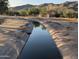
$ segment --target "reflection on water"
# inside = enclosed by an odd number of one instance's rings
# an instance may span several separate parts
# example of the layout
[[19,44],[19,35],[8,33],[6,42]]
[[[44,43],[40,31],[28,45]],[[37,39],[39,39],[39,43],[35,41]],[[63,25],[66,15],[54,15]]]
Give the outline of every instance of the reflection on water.
[[41,25],[40,24],[40,23],[33,22],[34,27],[33,31],[28,40],[25,46],[22,51],[20,57],[19,55],[19,59],[62,59],[62,57],[54,42],[47,31],[46,29],[45,31],[45,27]]
[[40,23],[35,21],[31,22],[33,23],[33,25],[35,28],[40,26]]
[[44,25],[42,25],[38,22],[36,21],[34,21],[32,22],[34,27],[37,28],[35,27],[39,27],[44,30],[45,29],[46,29]]

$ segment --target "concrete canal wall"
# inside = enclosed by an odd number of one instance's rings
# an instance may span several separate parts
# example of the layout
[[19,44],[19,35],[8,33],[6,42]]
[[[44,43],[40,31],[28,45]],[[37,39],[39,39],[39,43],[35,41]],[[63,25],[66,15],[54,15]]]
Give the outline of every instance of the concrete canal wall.
[[63,56],[63,59],[78,59],[78,48],[77,50],[78,46],[78,35],[77,22],[48,22],[44,24],[47,28],[50,34],[56,43],[57,46],[61,52]]

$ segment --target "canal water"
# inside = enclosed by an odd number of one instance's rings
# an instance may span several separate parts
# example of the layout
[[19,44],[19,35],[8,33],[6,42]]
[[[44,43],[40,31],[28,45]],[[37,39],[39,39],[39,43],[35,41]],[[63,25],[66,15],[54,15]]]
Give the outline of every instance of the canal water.
[[44,26],[37,22],[33,22],[34,27],[32,33],[29,38],[22,51],[19,57],[19,59],[62,59],[62,56],[59,51],[58,48],[57,48],[55,43],[48,32]]

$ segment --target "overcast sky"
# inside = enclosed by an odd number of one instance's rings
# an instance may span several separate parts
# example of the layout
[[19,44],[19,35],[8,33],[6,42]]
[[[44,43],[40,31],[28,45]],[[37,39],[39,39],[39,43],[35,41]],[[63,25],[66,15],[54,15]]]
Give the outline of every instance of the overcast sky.
[[62,3],[66,1],[79,1],[77,0],[9,0],[9,6],[12,7],[21,5],[30,4],[37,5],[45,3],[57,3],[55,4],[59,3]]

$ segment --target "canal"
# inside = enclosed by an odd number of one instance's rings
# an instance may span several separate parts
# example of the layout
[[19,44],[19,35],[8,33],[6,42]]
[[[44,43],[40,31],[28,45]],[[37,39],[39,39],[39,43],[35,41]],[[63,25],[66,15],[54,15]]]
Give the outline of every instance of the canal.
[[21,52],[21,54],[20,54],[18,59],[62,59],[62,56],[60,52],[56,46],[56,45],[52,38],[48,32],[45,27],[38,22],[33,22],[33,30],[27,42]]

